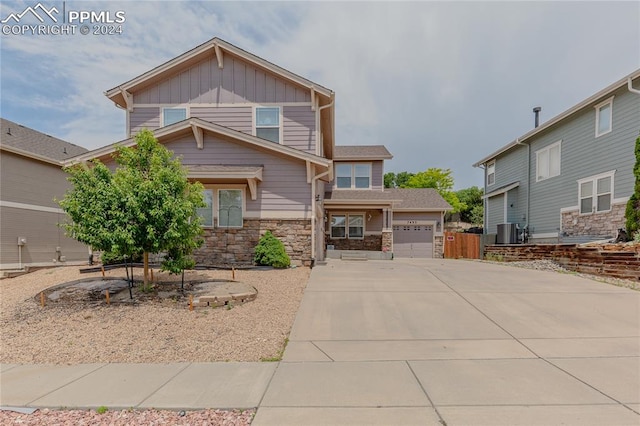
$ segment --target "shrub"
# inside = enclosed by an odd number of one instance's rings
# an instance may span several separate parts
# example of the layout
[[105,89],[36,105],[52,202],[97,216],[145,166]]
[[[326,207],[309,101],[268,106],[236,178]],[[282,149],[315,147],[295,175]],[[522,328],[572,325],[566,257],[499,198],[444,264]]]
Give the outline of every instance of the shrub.
[[290,259],[285,250],[284,244],[269,231],[267,231],[261,238],[255,249],[255,253],[254,260],[256,264],[263,265],[272,266],[276,268],[285,268],[290,266]]
[[633,171],[635,178],[634,191],[627,204],[625,213],[626,219],[627,236],[637,238],[640,230],[640,137],[637,137],[635,145],[635,152],[636,162]]
[[[103,265],[118,264],[124,263],[125,260],[123,255],[108,251],[103,251],[100,258]],[[142,254],[136,254],[126,260],[130,262],[138,263],[142,261]]]

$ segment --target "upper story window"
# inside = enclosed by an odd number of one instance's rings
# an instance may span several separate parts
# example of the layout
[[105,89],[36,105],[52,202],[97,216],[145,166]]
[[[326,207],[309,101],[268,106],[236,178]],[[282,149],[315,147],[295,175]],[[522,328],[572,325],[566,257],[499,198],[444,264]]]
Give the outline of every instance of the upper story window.
[[540,150],[536,151],[536,181],[544,180],[556,176],[560,175],[561,155],[561,141],[559,141]]
[[596,121],[595,136],[597,137],[603,135],[612,131],[612,109],[613,97],[612,97],[595,106],[596,112]]
[[607,212],[611,210],[611,205],[613,193],[613,183],[615,171],[582,179],[578,181],[579,190],[580,214],[586,214],[603,212]]
[[187,108],[183,107],[166,107],[162,109],[162,120],[163,118],[162,126],[167,126],[178,122],[187,119]]
[[487,165],[486,172],[486,182],[487,186],[493,185],[495,182],[495,160]]
[[256,117],[255,125],[257,137],[271,141],[276,143],[280,143],[280,107],[256,107],[255,111],[256,111],[255,117]]
[[369,189],[371,186],[371,163],[337,163],[335,171],[336,177],[336,188],[341,189]]

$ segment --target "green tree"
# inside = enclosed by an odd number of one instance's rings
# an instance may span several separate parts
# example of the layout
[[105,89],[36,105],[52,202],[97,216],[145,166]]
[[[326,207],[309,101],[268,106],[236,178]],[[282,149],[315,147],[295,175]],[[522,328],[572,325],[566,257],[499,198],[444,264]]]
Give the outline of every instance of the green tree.
[[454,180],[450,169],[430,168],[423,172],[419,172],[410,177],[402,187],[405,188],[431,188],[436,189],[441,196],[452,206],[454,212],[458,212],[467,207],[458,198],[456,194],[453,190],[454,184]]
[[406,184],[409,179],[414,176],[414,173],[406,172],[408,171],[404,171],[397,174],[391,172],[384,174],[384,184],[385,188],[403,188]]
[[465,205],[465,208],[461,209],[460,214],[461,221],[478,225],[483,223],[483,216],[484,206],[482,198],[484,194],[484,190],[476,186],[472,187],[463,189],[455,192],[459,200],[459,201]]
[[176,273],[193,263],[187,257],[204,242],[201,237],[202,228],[195,209],[205,206],[201,184],[188,182],[186,169],[182,167],[180,159],[172,159],[172,153],[158,143],[151,131],[143,130],[136,137],[136,147],[118,147],[114,158],[118,166],[114,173],[97,160],[91,166],[77,165],[66,169],[73,185],[59,204],[71,218],[71,222],[64,225],[68,235],[97,249],[106,250],[118,255],[144,254],[144,284],[148,284],[148,254],[166,252],[163,269]]
[[626,221],[626,230],[629,236],[633,238],[640,231],[640,136],[636,139],[635,148],[635,152],[636,162],[633,171],[635,179],[634,191],[627,204],[625,213]]

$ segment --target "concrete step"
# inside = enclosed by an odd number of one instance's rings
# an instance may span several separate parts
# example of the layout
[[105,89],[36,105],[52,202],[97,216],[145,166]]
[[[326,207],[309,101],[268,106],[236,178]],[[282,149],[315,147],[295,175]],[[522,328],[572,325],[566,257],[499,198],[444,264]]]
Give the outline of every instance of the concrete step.
[[21,269],[23,270],[6,270],[0,271],[0,279],[11,278],[17,277],[28,273],[29,271],[25,269]]

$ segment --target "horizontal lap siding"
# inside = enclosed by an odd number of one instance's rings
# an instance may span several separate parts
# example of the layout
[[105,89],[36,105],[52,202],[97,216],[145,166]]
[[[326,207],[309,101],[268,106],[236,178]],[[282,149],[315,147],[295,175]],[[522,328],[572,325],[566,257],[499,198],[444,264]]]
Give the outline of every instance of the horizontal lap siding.
[[429,220],[440,221],[441,217],[439,212],[393,212],[393,221],[421,220]]
[[[588,108],[564,124],[541,135],[532,142],[531,191],[531,220],[532,232],[537,233],[557,232],[560,227],[560,210],[565,207],[578,206],[578,187],[577,180],[605,172],[616,170],[614,181],[614,198],[628,197],[632,194],[633,185],[634,143],[640,129],[640,97],[630,93],[625,88],[616,93],[613,102],[613,130],[608,134],[595,138],[595,108]],[[561,140],[561,175],[535,183],[536,164],[535,151]]]
[[0,155],[0,168],[2,172],[2,178],[0,182],[0,196],[3,201],[8,201],[47,207],[60,208],[53,198],[61,199],[70,185],[67,179],[67,175],[60,167],[43,163],[3,151]]
[[64,230],[57,225],[67,218],[64,213],[53,213],[5,207],[0,207],[0,250],[2,254],[0,261],[2,265],[18,263],[19,257],[17,242],[18,237],[25,237],[27,242],[22,249],[22,264],[50,262],[57,257],[56,247],[62,248],[60,253],[68,261],[88,260],[88,250],[85,245],[65,236]]
[[161,82],[134,94],[134,102],[138,104],[157,104],[216,103],[269,103],[292,102],[310,102],[310,90],[290,83],[268,72],[264,71],[228,54],[223,55],[224,68],[220,69],[213,52],[211,58],[204,60],[188,69],[175,74]]
[[190,113],[191,117],[195,117],[223,126],[252,135],[252,107],[248,106],[228,107],[200,107],[192,106],[190,109]]
[[497,234],[497,225],[504,223],[504,198],[505,194],[501,194],[493,197],[488,198],[487,203],[487,213],[486,211],[488,222],[487,229],[486,233],[491,234]]
[[129,118],[130,134],[134,135],[145,128],[150,130],[154,130],[160,127],[160,107],[135,107],[132,112],[129,113]]
[[283,106],[283,143],[288,146],[311,153],[315,153],[316,129],[316,113],[312,110],[310,106]]
[[190,137],[169,142],[165,146],[176,154],[182,156],[183,165],[263,165],[263,181],[258,183],[257,200],[247,199],[247,210],[256,212],[265,211],[310,211],[311,187],[306,181],[306,166],[304,162],[287,159],[240,144],[218,139],[206,134],[203,150],[196,149],[195,141]]

